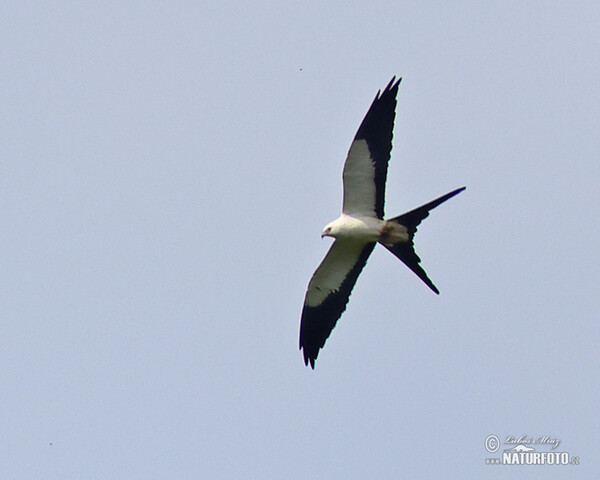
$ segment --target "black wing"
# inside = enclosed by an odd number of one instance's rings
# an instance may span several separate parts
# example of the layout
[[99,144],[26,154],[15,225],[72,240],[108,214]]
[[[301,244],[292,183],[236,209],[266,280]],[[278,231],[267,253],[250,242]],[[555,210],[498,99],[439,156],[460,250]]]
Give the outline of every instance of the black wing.
[[382,93],[378,92],[359,128],[351,145],[344,167],[343,176],[344,190],[343,213],[371,216],[383,219],[384,213],[385,189],[388,166],[391,151],[397,92],[401,78],[396,81],[394,76]]
[[313,369],[316,358],[346,307],[349,297],[358,277],[374,247],[375,243],[364,244],[350,241],[336,240],[315,272],[308,286],[301,318],[299,346],[303,351],[304,359],[306,365],[310,364]]

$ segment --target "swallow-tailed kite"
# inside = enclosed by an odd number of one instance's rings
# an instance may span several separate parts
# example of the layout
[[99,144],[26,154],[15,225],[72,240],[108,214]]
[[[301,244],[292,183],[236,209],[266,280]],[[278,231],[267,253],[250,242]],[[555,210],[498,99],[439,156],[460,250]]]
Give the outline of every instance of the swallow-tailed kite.
[[464,190],[466,187],[459,188],[402,215],[384,221],[384,200],[387,171],[391,151],[397,92],[400,80],[393,77],[383,92],[379,91],[361,124],[349,149],[343,171],[343,206],[341,216],[326,226],[321,236],[335,237],[335,241],[312,277],[307,288],[301,319],[299,345],[303,352],[305,364],[310,364],[313,369],[316,358],[346,307],[353,287],[369,256],[378,242],[390,251],[420,278],[435,294],[440,293],[420,265],[420,259],[414,251],[413,238],[421,221],[427,217],[432,209]]

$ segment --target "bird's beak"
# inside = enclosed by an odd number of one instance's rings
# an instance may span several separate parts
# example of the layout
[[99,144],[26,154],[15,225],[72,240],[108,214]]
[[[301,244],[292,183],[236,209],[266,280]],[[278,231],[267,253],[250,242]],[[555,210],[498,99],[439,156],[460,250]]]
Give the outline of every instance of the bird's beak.
[[322,239],[327,235],[323,233],[322,233],[321,235],[321,239]]

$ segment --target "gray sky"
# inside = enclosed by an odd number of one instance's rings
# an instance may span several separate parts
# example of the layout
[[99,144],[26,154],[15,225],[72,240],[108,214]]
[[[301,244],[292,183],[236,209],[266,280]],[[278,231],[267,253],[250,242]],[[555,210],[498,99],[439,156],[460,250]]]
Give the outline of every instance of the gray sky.
[[[0,6],[1,97],[0,134],[1,367],[0,456],[2,476],[15,479],[284,478],[288,479],[437,478],[592,478],[598,476],[599,387],[598,204],[600,105],[600,7],[594,2],[252,2],[79,2],[8,2]],[[349,144],[375,94],[394,75],[402,76],[387,187],[386,214],[395,216],[464,184],[468,190],[435,210],[421,226],[415,242],[425,268],[442,293],[438,298],[385,249],[376,249],[355,288],[348,307],[312,371],[304,366],[297,344],[299,318],[306,284],[331,242],[319,238],[322,227],[340,214],[342,166]],[[488,466],[483,441],[489,434],[560,438],[559,450],[581,458],[578,466]]]

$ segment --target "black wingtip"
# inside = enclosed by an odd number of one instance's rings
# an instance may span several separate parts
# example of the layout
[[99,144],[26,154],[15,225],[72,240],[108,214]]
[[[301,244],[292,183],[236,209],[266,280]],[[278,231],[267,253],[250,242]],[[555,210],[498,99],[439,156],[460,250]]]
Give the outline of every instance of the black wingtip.
[[[402,77],[399,77],[397,80],[395,75],[392,78],[381,94],[378,92],[377,98],[379,98],[384,94],[387,92],[393,91],[393,90],[397,91],[399,85],[402,80]],[[396,96],[394,92],[394,97]]]
[[305,366],[310,366],[314,371],[315,367],[315,362],[318,355],[318,350],[316,355],[314,356],[309,356],[306,351],[306,349],[304,349],[304,351],[302,346],[300,346],[300,350],[303,350],[303,354]]
[[305,366],[310,366],[314,370],[315,366],[315,362],[318,356],[321,347],[314,349],[314,345],[312,349],[311,349],[310,345],[306,344],[303,340],[302,330],[301,332],[299,344],[299,348],[302,352]]
[[320,348],[315,349],[310,347],[304,340],[303,336],[304,337],[302,329],[301,330],[299,345],[299,348],[303,355],[305,366],[310,366],[314,370],[315,362],[319,352]]
[[397,94],[398,87],[401,81],[402,81],[402,77],[399,77],[396,81],[396,76],[393,76],[391,80],[383,90],[378,90],[374,100],[374,102],[380,99],[389,92],[393,92],[393,98],[395,98]]

